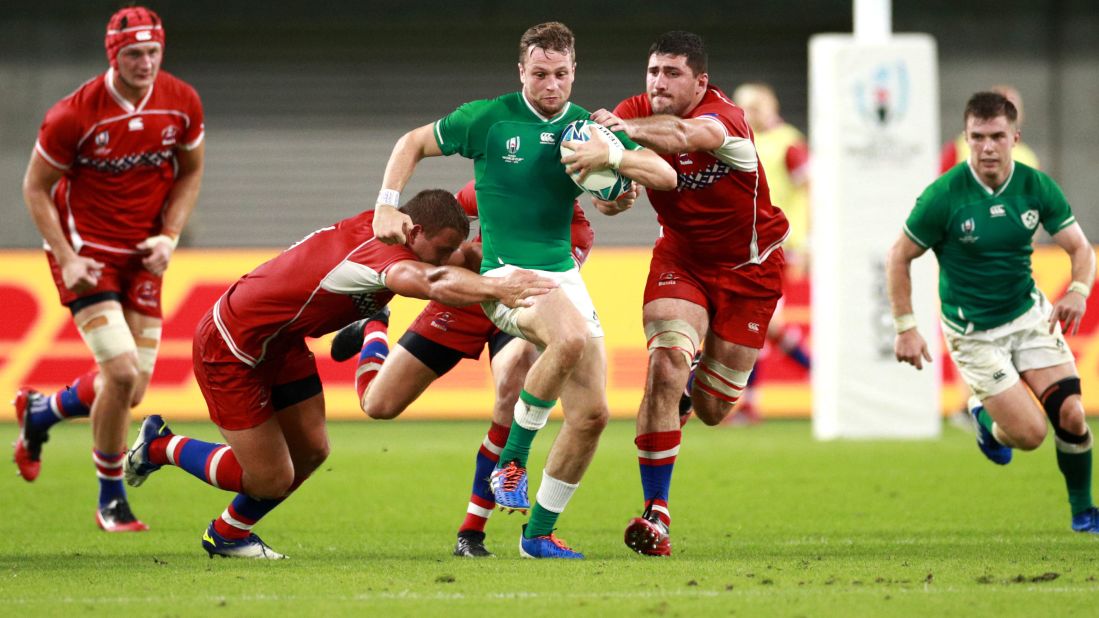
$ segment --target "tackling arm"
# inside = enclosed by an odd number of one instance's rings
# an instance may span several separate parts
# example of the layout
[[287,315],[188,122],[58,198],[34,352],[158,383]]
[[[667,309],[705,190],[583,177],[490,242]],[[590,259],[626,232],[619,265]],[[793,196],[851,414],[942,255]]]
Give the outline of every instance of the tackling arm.
[[888,253],[886,270],[889,296],[897,335],[895,342],[895,354],[898,361],[910,363],[918,369],[922,369],[923,360],[932,361],[926,342],[918,331],[913,313],[911,298],[912,291],[910,270],[911,262],[926,251],[910,239],[903,231]]
[[556,286],[554,282],[540,277],[529,271],[518,270],[501,279],[480,276],[462,267],[450,266],[434,266],[412,260],[406,260],[395,264],[386,271],[385,286],[399,295],[435,301],[452,306],[460,306],[489,301],[498,301],[510,307],[525,307],[533,305],[533,297],[546,293]]

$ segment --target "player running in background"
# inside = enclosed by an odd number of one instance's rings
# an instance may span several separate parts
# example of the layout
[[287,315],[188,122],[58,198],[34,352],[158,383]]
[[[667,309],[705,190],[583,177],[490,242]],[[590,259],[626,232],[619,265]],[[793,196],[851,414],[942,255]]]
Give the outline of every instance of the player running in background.
[[[781,118],[778,99],[770,85],[760,82],[746,82],[737,87],[733,94],[733,102],[744,110],[747,121],[752,129],[760,163],[766,171],[772,203],[781,207],[789,221],[790,232],[783,244],[787,272],[804,272],[808,265],[809,197],[809,149],[804,134]],[[783,303],[780,301],[767,332],[768,341],[806,370],[810,369],[810,359],[801,329],[787,324],[782,318]],[[727,421],[736,424],[752,424],[760,421],[757,399],[761,373],[758,369],[752,373],[737,410]]]
[[459,267],[437,266],[447,261],[469,233],[468,219],[449,191],[429,190],[417,194],[400,210],[414,221],[406,244],[388,245],[378,242],[371,229],[374,212],[365,212],[315,232],[237,281],[200,321],[195,333],[193,358],[196,377],[212,416],[227,444],[208,443],[173,434],[159,415],[147,417],[125,461],[126,481],[136,487],[163,465],[176,465],[209,485],[238,494],[220,517],[211,522],[203,537],[202,545],[210,555],[277,559],[283,556],[267,547],[251,530],[257,522],[289,496],[328,456],[323,393],[314,358],[305,343],[305,337],[318,337],[383,308],[395,294],[448,302],[458,305],[494,300],[513,306],[530,303],[529,295],[544,293],[553,283],[521,270],[506,278],[486,279]]
[[[1012,150],[1019,138],[1015,106],[1001,94],[981,91],[970,98],[963,115],[971,159],[959,164],[931,184],[918,199],[888,257],[889,291],[897,334],[895,345],[896,359],[920,368],[931,358],[912,313],[910,263],[931,248],[939,264],[942,330],[952,358],[973,394],[969,408],[978,425],[977,445],[988,459],[1003,466],[1011,461],[1014,449],[1035,450],[1047,435],[1047,419],[1053,427],[1057,464],[1064,477],[1075,531],[1099,534],[1099,515],[1091,496],[1093,438],[1086,422],[1076,364],[1061,331],[1077,332],[1095,276],[1095,254],[1058,185],[1045,174],[1012,159]],[[1035,285],[1031,272],[1032,242],[1039,223],[1071,259],[1071,284],[1054,306]]]
[[531,515],[519,542],[523,557],[583,558],[552,534],[557,519],[569,501],[592,458],[609,415],[605,390],[606,362],[602,328],[571,253],[570,228],[574,201],[581,191],[566,172],[586,173],[612,168],[642,185],[673,189],[675,172],[653,152],[641,149],[622,134],[625,152],[612,164],[609,146],[602,139],[570,144],[576,151],[562,160],[559,137],[569,122],[590,117],[588,112],[568,101],[575,74],[575,50],[573,33],[561,23],[549,22],[529,28],[520,39],[518,71],[523,91],[465,104],[440,120],[406,133],[396,144],[387,165],[374,224],[380,240],[401,243],[410,222],[391,207],[423,157],[457,154],[473,159],[483,243],[482,273],[490,277],[504,276],[516,268],[529,268],[554,279],[561,285],[528,308],[510,309],[494,302],[484,305],[485,312],[500,330],[534,343],[545,349],[528,373],[514,412],[514,423],[491,479],[496,503],[511,509],[528,509],[526,461],[535,435],[544,426],[557,399],[561,399],[565,422],[551,449]]
[[[495,506],[489,479],[507,439],[522,383],[538,354],[533,344],[498,330],[476,304],[456,309],[433,301],[428,303],[391,351],[386,341],[387,320],[380,316],[374,320],[364,319],[347,326],[338,333],[332,344],[332,357],[339,362],[357,355],[356,385],[362,410],[373,419],[395,419],[435,381],[447,373],[463,358],[478,359],[483,349],[488,347],[495,388],[495,401],[492,413],[492,424],[477,453],[471,494],[465,516],[458,530],[454,556],[483,557],[494,555],[485,548],[485,525]],[[586,259],[594,242],[593,231],[579,204],[574,202],[571,232],[573,256],[579,268]],[[471,219],[478,217],[474,182],[470,181],[455,196]],[[472,270],[479,270],[481,253],[478,246],[466,265]]]
[[649,349],[649,362],[645,390],[638,414],[636,439],[645,504],[642,516],[631,520],[624,535],[627,546],[644,555],[670,555],[668,503],[672,473],[681,440],[678,400],[688,380],[692,360],[704,340],[692,388],[692,408],[706,425],[717,425],[729,414],[747,383],[782,291],[783,253],[781,245],[790,228],[781,210],[771,204],[766,180],[743,111],[708,81],[706,52],[700,36],[676,30],[661,35],[648,51],[646,93],[622,101],[613,112],[596,110],[591,118],[657,152],[676,169],[679,181],[675,191],[649,189],[648,195],[663,230],[655,245],[644,295],[643,322]]
[[72,386],[47,395],[24,386],[13,402],[21,433],[14,445],[14,460],[24,480],[34,481],[40,471],[42,446],[52,425],[67,418],[91,416],[94,461],[100,488],[95,518],[99,527],[108,532],[147,530],[130,509],[121,476],[130,408],[141,402],[153,372],[162,329],[161,284],[177,241],[197,201],[203,172],[204,148],[203,108],[193,87],[160,69],[166,33],[157,14],[141,6],[120,9],[108,22],[105,45],[110,68],[55,104],[46,114],[23,183],[23,197],[45,242],[48,260],[62,304],[70,308],[76,326],[95,359],[96,368],[74,379]]

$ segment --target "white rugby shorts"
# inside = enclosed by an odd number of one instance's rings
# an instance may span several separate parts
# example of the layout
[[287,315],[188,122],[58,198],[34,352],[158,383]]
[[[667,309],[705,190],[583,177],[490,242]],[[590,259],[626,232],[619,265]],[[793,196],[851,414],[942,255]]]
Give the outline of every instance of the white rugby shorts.
[[[590,336],[594,338],[603,337],[604,333],[593,303],[578,269],[574,267],[568,271],[556,272],[528,269],[542,277],[555,281],[568,298],[586,320]],[[520,338],[525,338],[517,325],[519,315],[531,308],[510,308],[498,301],[482,302],[483,311],[501,331]],[[519,268],[510,264],[484,272],[483,277],[505,277]]]

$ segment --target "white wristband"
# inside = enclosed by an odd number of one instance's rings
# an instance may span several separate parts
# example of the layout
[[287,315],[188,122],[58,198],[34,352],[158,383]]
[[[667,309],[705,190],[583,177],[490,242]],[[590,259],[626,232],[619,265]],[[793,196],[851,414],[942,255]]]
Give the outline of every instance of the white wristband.
[[610,145],[608,155],[608,162],[610,169],[619,170],[623,157],[624,150]]
[[167,244],[174,251],[178,244],[178,238],[167,234],[160,234],[148,238],[140,244],[141,248],[149,249],[158,244]]
[[894,324],[895,332],[899,334],[915,328],[918,326],[916,317],[911,313],[899,316],[894,316],[893,320]]
[[1077,281],[1072,281],[1069,285],[1066,292],[1074,292],[1079,294],[1086,299],[1089,297],[1091,288],[1088,284]]
[[400,193],[397,191],[384,188],[380,190],[376,203],[391,206],[395,208],[399,207]]

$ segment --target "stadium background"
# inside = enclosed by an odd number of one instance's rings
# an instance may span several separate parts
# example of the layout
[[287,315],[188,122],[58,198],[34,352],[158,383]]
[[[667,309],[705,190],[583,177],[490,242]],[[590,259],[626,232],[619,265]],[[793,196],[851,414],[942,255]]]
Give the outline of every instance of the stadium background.
[[[696,3],[686,12],[669,3],[634,1],[626,12],[586,3],[559,3],[549,10],[487,0],[459,3],[431,0],[417,3],[336,1],[317,5],[280,3],[150,2],[167,23],[166,69],[194,84],[204,99],[207,117],[207,169],[200,203],[164,290],[168,319],[156,381],[144,407],[174,416],[206,416],[189,374],[189,337],[194,320],[233,279],[309,231],[370,206],[390,147],[403,131],[432,120],[464,101],[517,89],[514,48],[523,28],[546,19],[561,19],[577,33],[579,68],[572,100],[591,109],[611,105],[642,88],[645,51],[655,34],[674,27],[695,30],[707,38],[713,81],[727,90],[748,79],[771,82],[777,89],[786,119],[804,130],[807,116],[807,40],[813,33],[851,30],[850,1],[762,2],[746,13],[727,3]],[[1019,87],[1026,101],[1025,139],[1065,191],[1089,237],[1099,240],[1099,213],[1092,204],[1099,191],[1099,115],[1093,112],[1099,96],[1099,9],[1084,0],[972,2],[895,3],[892,21],[896,32],[928,32],[939,42],[943,142],[957,134],[963,102],[974,90],[1007,81]],[[73,376],[91,361],[56,298],[37,245],[40,240],[23,207],[18,186],[42,115],[53,102],[105,67],[101,41],[105,18],[119,3],[46,1],[12,3],[0,17],[0,280],[0,299],[6,310],[0,329],[0,392],[11,392],[23,381],[49,388]],[[616,415],[632,415],[639,400],[645,359],[639,323],[640,291],[656,226],[652,210],[644,202],[615,219],[592,215],[598,244],[585,273],[608,331],[610,399]],[[483,417],[492,397],[483,365],[458,368],[408,414],[412,419],[452,414]],[[771,358],[761,368],[768,375],[761,401],[765,416],[803,416],[810,410],[807,377],[791,364]],[[1088,409],[1099,411],[1097,308],[1092,306],[1082,333],[1071,342],[1080,362]],[[454,158],[424,164],[407,191],[430,187],[458,188],[471,174],[469,162]],[[335,416],[356,415],[349,371],[321,363]],[[1057,295],[1067,283],[1067,261],[1055,250],[1040,250],[1035,272],[1045,292]],[[787,319],[808,328],[808,282],[795,278],[788,287]],[[938,364],[948,381],[943,396],[944,410],[960,403],[949,363]],[[417,305],[401,301],[395,308],[394,332],[411,318]]]

